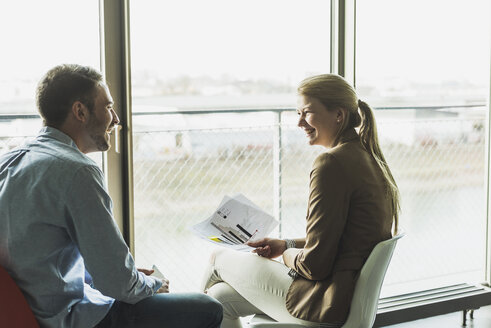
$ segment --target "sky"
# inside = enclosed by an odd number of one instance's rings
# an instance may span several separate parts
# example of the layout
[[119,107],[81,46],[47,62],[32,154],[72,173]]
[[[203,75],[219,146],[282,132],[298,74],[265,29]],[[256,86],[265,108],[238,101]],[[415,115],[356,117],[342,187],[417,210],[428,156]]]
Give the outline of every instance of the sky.
[[2,47],[0,54],[0,80],[7,80],[40,77],[50,68],[61,63],[79,63],[99,67],[99,34],[98,1],[92,0],[45,0],[41,1],[31,0],[3,1],[0,4],[0,43]]
[[131,1],[132,60],[137,67],[153,69],[167,75],[177,75],[185,72],[191,76],[232,74],[240,78],[251,78],[265,76],[284,79],[286,77],[312,70],[329,72],[329,32],[330,10],[329,1],[321,0],[296,1],[288,0],[259,0],[237,1],[221,0],[199,1],[193,0],[171,1]]
[[[131,49],[132,69],[134,74],[145,71],[166,78],[182,75],[195,76],[205,75],[217,77],[227,75],[240,79],[254,79],[267,78],[297,82],[307,75],[329,72],[329,32],[330,2],[326,0],[208,0],[134,0],[130,2]],[[357,79],[378,85],[395,78],[424,83],[437,83],[448,80],[466,80],[489,84],[489,62],[491,1],[487,0],[358,0],[357,63]],[[52,66],[65,62],[74,62],[99,67],[99,12],[97,0],[17,0],[0,3],[0,99],[29,89]],[[15,82],[29,79],[32,83],[15,87]]]
[[378,0],[368,1],[358,0],[358,29],[357,42],[358,58],[357,75],[367,80],[372,76],[379,78],[399,76],[399,78],[425,82],[432,82],[440,80],[478,80],[482,83],[489,83],[491,0],[413,0],[409,1],[395,0]]

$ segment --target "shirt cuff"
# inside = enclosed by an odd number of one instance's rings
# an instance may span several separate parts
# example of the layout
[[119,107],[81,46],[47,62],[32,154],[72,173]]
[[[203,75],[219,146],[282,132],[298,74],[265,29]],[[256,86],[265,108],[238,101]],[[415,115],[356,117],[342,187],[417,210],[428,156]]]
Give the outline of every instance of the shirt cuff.
[[288,273],[289,276],[294,279],[298,276],[298,274],[294,269],[290,269],[290,271]]
[[286,243],[286,247],[287,249],[292,248],[296,248],[296,244],[295,240],[291,239],[284,239],[284,240]]
[[155,277],[151,277],[154,279],[155,283],[153,290],[154,295],[160,288],[161,288],[163,284],[161,279]]
[[[286,249],[292,248],[296,248],[296,244],[295,240],[291,239],[284,239],[286,243]],[[289,276],[294,279],[298,276],[298,273],[293,269],[291,267],[288,273]]]

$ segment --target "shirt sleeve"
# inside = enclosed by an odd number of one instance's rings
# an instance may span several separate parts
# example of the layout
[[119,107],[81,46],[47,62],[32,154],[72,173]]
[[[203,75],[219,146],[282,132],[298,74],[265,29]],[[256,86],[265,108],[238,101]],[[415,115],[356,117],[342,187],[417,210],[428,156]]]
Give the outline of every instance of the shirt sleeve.
[[111,199],[106,189],[102,173],[97,166],[85,166],[78,169],[74,174],[73,179],[66,193],[66,221],[68,234],[77,245],[84,260],[85,265],[93,280],[94,287],[105,295],[127,303],[133,304],[155,293],[162,286],[162,280],[147,276],[136,269],[133,258],[113,218]]
[[305,247],[293,258],[288,260],[284,263],[308,280],[323,280],[331,273],[337,254],[339,245],[348,215],[350,200],[350,191],[349,182],[340,163],[330,154],[326,153],[321,155],[315,160],[310,177],[310,190],[307,217]]

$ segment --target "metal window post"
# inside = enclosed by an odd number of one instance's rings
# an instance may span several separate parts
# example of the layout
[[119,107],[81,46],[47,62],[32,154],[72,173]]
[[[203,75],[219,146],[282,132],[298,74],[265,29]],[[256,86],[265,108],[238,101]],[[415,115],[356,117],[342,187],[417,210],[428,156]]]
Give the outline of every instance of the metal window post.
[[331,72],[345,77],[348,81],[354,85],[355,81],[355,49],[356,21],[355,17],[356,11],[356,0],[331,0],[331,64],[330,66]]
[[[114,100],[116,112],[120,119],[120,124],[122,128],[120,132],[119,145],[114,145],[115,139],[113,135],[112,140],[113,146],[104,156],[104,166],[109,192],[113,200],[113,208],[114,216],[132,253],[134,254],[133,219],[133,186],[132,163],[131,96],[130,61],[129,32],[129,0],[116,1],[112,0],[100,0],[101,40],[101,68]],[[115,152],[117,147],[120,152]]]

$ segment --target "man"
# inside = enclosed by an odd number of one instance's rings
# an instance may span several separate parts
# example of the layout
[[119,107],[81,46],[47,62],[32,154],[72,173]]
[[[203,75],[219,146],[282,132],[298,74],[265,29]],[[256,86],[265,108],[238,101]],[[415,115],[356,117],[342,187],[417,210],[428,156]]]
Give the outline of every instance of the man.
[[[107,192],[101,170],[85,153],[108,150],[110,146],[110,133],[119,120],[113,108],[113,100],[101,74],[92,68],[76,65],[61,65],[50,70],[39,84],[37,91],[37,105],[45,126],[35,140],[0,157],[0,265],[6,268],[23,292],[41,327],[197,327],[219,327],[222,317],[222,306],[209,296],[202,294],[168,294],[168,281],[149,276],[151,270],[137,270],[132,257],[113,219],[111,199]],[[90,285],[83,280],[87,271],[92,280]]]

